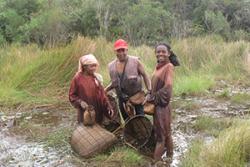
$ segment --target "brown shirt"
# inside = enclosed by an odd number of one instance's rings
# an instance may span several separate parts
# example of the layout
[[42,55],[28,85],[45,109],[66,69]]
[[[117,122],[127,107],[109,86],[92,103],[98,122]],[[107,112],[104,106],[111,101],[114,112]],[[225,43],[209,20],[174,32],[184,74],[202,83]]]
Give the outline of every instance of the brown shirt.
[[172,96],[173,75],[173,65],[170,63],[169,63],[157,68],[156,68],[153,74],[152,81],[152,93],[154,96],[154,103],[159,106],[164,107],[165,107],[169,104],[171,96]]
[[108,99],[105,94],[104,89],[95,76],[90,76],[84,75],[81,73],[76,73],[76,74],[72,80],[69,92],[69,100],[74,107],[78,109],[82,109],[80,105],[81,101],[85,101],[88,105],[93,105],[96,112],[96,120],[97,122],[101,122],[103,118],[103,114],[104,114],[109,117],[108,114],[108,109],[110,106],[108,100]]
[[166,141],[167,147],[168,148],[172,151],[172,146],[173,148],[171,141],[172,141],[171,136],[171,109],[169,103],[172,95],[173,75],[173,71],[174,67],[171,63],[167,63],[157,67],[155,70],[153,74],[152,81],[152,100],[153,102],[156,106],[156,110],[154,114],[154,127],[155,131],[156,139],[159,142]]

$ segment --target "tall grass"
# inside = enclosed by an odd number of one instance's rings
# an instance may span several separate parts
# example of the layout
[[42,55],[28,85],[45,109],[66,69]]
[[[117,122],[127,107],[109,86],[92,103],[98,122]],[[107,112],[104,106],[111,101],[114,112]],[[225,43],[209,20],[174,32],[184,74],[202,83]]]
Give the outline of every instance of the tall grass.
[[182,164],[183,167],[221,167],[221,166],[226,167],[244,167],[250,160],[250,123],[248,119],[247,121],[243,121],[235,123],[230,129],[224,130],[214,142],[208,145],[200,144],[202,143],[196,143],[192,146],[190,151],[186,156]]
[[[0,48],[0,102],[9,104],[18,103],[47,103],[67,101],[67,95],[70,81],[77,69],[78,60],[81,55],[91,53],[95,54],[100,63],[99,72],[103,75],[105,86],[110,82],[107,65],[115,56],[112,48],[112,44],[101,38],[95,40],[83,37],[79,37],[70,44],[64,47],[59,47],[47,49],[41,49],[34,45],[29,45],[23,46],[15,44]],[[173,50],[178,56],[182,66],[175,68],[175,80],[174,91],[176,95],[184,93],[191,94],[201,93],[215,85],[214,79],[218,78],[229,79],[231,80],[238,79],[246,80],[248,74],[244,64],[249,47],[249,43],[242,41],[226,43],[220,38],[216,36],[209,36],[202,38],[191,38],[180,40],[173,40],[172,45]],[[155,66],[156,61],[153,48],[144,46],[138,47],[129,47],[129,54],[134,55],[139,57],[144,65],[147,73],[151,76]]]

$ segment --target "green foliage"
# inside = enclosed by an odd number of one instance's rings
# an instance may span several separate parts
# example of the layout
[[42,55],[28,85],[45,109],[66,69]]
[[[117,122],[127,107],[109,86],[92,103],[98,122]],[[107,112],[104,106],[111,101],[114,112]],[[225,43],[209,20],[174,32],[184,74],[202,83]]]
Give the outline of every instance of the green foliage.
[[31,18],[34,13],[38,12],[41,6],[40,5],[39,1],[27,0],[8,0],[0,2],[1,6],[0,19],[1,24],[0,25],[0,33],[7,42],[22,42],[23,35],[24,35],[21,29],[26,23],[29,23]]
[[160,41],[166,41],[175,38],[180,38],[209,34],[217,34],[228,40],[238,40],[240,39],[249,40],[250,28],[250,2],[243,0],[238,1],[228,0],[199,0],[165,1],[159,0],[155,1],[151,0],[136,0],[138,1],[126,0],[122,1],[118,0],[79,0],[75,1],[65,0],[56,0],[52,1],[42,0],[0,0],[0,43],[9,42],[36,43],[42,46],[47,46],[52,47],[70,42],[72,38],[80,34],[81,35],[93,37],[100,36],[105,37],[108,41],[112,41],[118,38],[123,38],[127,39],[134,45],[144,44],[153,45]]
[[228,37],[230,32],[230,26],[226,19],[220,11],[216,13],[212,11],[205,11],[205,22],[206,28],[207,28],[209,32],[222,35],[223,36]]
[[1,33],[0,35],[0,46],[2,46],[6,41],[3,35]]
[[172,18],[170,13],[166,11],[161,7],[159,3],[154,3],[149,1],[143,2],[145,1],[142,2],[132,6],[128,12],[128,13],[125,18],[125,20],[126,24],[124,25],[126,30],[128,33],[128,38],[135,44],[139,44],[144,42],[142,41],[147,41],[148,44],[154,45],[155,41],[159,41],[163,40],[168,36],[171,29]]

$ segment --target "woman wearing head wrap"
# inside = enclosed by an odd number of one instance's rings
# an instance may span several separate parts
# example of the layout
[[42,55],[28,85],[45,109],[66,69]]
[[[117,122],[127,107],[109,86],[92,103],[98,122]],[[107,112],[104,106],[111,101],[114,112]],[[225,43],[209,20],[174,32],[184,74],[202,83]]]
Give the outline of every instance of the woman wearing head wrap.
[[79,60],[79,64],[78,71],[73,78],[71,82],[71,84],[69,92],[69,100],[74,107],[78,110],[77,119],[78,123],[83,123],[83,114],[86,109],[89,105],[93,106],[96,113],[96,122],[100,124],[102,123],[103,119],[103,115],[105,115],[110,118],[113,116],[113,111],[108,99],[105,94],[104,89],[102,85],[102,78],[100,74],[95,73],[99,64],[97,60],[94,55],[90,54],[82,56]]

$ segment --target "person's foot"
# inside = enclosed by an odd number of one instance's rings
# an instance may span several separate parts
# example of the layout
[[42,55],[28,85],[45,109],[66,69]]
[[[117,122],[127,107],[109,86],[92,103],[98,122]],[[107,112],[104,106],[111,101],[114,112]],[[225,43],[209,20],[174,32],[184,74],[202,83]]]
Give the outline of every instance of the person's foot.
[[164,161],[158,161],[154,163],[153,167],[170,167],[170,163],[168,163]]
[[168,163],[171,164],[173,160],[173,154],[167,154],[167,152],[166,152],[161,156],[163,157],[161,157],[163,161]]

